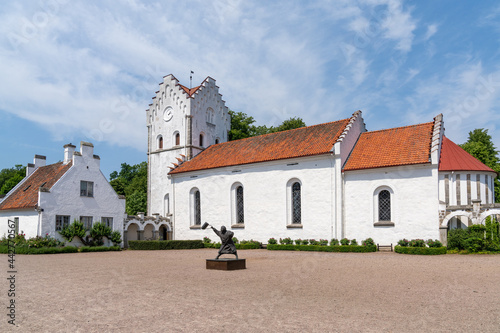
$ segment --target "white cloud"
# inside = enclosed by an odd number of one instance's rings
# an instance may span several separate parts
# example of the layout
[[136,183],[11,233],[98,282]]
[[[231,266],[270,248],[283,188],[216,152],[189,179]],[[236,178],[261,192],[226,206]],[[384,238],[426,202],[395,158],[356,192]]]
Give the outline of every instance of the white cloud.
[[427,31],[425,35],[424,40],[428,40],[429,39],[437,32],[438,28],[437,24],[431,24],[427,26]]

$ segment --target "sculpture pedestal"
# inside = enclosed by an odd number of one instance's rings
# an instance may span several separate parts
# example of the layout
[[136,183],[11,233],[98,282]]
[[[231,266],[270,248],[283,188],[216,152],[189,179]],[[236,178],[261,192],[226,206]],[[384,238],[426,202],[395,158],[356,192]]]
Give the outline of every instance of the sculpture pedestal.
[[220,259],[206,259],[206,269],[223,270],[233,270],[246,269],[246,259],[227,259],[224,258]]

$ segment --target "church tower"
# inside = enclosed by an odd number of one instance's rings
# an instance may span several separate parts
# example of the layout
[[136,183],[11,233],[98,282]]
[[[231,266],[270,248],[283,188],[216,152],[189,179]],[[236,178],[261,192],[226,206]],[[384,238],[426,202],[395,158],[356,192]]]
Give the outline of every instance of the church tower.
[[172,186],[168,172],[177,164],[192,158],[209,146],[227,141],[230,128],[230,116],[214,79],[208,77],[198,86],[191,89],[180,84],[173,74],[165,76],[152,102],[147,110],[148,146],[148,215],[157,214],[167,217],[172,213]]

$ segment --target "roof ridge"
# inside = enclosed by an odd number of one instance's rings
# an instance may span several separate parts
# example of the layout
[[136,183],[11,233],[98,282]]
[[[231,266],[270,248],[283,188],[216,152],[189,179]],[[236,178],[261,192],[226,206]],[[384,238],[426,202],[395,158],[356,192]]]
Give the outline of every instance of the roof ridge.
[[428,122],[411,125],[390,128],[377,130],[363,132],[362,134],[367,134],[379,132],[385,131],[389,131],[391,130],[407,128],[421,126],[431,124],[431,123],[434,124],[434,121],[430,121],[432,122]]

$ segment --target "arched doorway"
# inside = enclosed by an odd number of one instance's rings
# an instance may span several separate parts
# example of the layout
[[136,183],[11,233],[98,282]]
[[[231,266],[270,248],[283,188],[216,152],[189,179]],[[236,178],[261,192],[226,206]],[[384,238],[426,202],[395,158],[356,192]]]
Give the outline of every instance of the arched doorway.
[[171,240],[172,238],[172,233],[168,228],[166,225],[161,225],[159,229],[159,239],[162,240]]
[[144,240],[153,240],[155,239],[154,234],[154,226],[151,224],[146,224],[144,228]]
[[138,233],[139,227],[137,224],[133,223],[132,223],[128,226],[127,231],[127,239],[128,241],[133,240],[138,240]]

